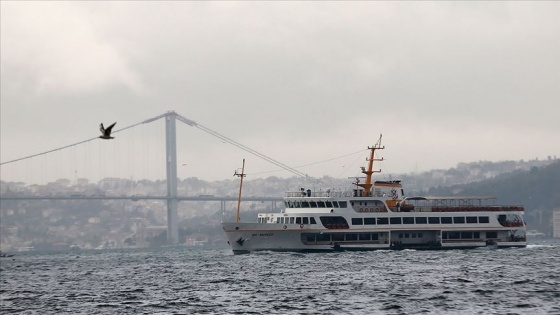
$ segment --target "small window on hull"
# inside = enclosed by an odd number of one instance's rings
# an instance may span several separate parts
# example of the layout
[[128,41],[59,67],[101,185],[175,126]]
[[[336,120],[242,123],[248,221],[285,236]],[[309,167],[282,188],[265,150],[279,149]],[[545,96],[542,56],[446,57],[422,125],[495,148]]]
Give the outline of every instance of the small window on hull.
[[439,224],[440,222],[440,218],[438,217],[428,217],[428,222],[431,224]]
[[453,217],[453,222],[456,224],[460,224],[465,223],[465,217]]
[[362,218],[352,218],[352,225],[363,225],[363,221]]
[[452,224],[452,218],[450,217],[441,217],[441,223],[444,224]]
[[385,225],[389,224],[389,222],[388,218],[377,218],[377,225]]
[[367,225],[375,225],[376,219],[374,218],[364,218],[364,224]]
[[416,217],[415,220],[416,220],[416,224],[427,224],[427,218],[425,217]]
[[414,224],[414,217],[406,217],[402,218],[402,223],[405,224]]
[[466,222],[469,223],[477,223],[478,221],[477,222],[477,217],[475,216],[469,216],[467,217],[466,218]]

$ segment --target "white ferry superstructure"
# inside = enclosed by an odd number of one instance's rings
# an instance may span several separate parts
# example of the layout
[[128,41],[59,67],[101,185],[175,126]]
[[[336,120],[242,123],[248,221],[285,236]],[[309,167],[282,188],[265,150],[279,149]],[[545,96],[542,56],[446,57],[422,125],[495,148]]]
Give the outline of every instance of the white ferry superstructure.
[[289,251],[302,252],[395,249],[446,249],[489,247],[523,247],[527,245],[525,223],[523,219],[524,210],[523,206],[507,206],[495,204],[496,199],[489,197],[406,197],[400,181],[372,181],[372,174],[381,171],[373,171],[373,162],[383,160],[375,158],[375,152],[385,148],[380,145],[380,139],[375,146],[369,147],[368,169],[362,168],[366,182],[360,183],[358,178],[354,188],[345,191],[330,189],[318,191],[302,188],[297,191],[286,192],[284,198],[285,209],[278,213],[259,213],[257,222],[238,222],[239,213],[235,222],[223,222],[222,227],[235,255],[257,251]]

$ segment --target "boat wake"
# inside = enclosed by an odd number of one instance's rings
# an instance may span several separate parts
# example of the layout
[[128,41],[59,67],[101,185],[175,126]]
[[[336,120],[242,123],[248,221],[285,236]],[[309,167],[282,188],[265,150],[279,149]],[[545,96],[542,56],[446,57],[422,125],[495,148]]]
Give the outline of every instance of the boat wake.
[[539,248],[552,248],[557,247],[557,245],[549,244],[528,244],[527,247],[528,249]]

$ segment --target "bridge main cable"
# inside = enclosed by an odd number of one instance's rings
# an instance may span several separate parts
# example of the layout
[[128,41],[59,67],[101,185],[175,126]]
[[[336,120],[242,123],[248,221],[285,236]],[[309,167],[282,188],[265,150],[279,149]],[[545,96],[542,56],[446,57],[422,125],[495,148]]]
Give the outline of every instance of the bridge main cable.
[[[16,159],[0,163],[0,166],[3,165],[24,160],[43,155],[47,154],[68,148],[85,143],[98,139],[99,139],[99,137],[95,137],[90,139],[89,139],[68,145],[43,152],[31,155]],[[142,124],[151,122],[157,119],[161,118],[161,116],[159,116],[155,119],[151,119],[126,127],[116,130],[112,132],[113,134],[139,125]]]
[[239,148],[265,160],[273,164],[298,176],[303,177],[308,177],[308,175],[301,172],[269,157],[233,140],[221,134],[193,121],[182,116],[177,113],[177,119],[182,122],[190,126],[195,127],[218,138],[223,140]]
[[[175,114],[178,120],[188,125],[199,129],[248,152],[269,162],[300,177],[308,177],[308,175],[301,172],[269,157],[235,141],[194,121],[186,118],[172,111],[165,113],[132,125],[113,131],[113,133],[117,133],[139,125],[149,123],[168,116],[170,113]],[[43,152],[8,161],[0,163],[0,166],[24,160],[54,152],[75,146],[98,139],[98,137],[93,138]]]

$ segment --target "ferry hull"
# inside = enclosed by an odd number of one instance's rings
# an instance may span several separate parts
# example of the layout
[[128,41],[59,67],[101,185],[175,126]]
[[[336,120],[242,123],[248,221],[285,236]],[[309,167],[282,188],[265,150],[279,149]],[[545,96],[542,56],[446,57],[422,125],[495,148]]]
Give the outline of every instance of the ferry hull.
[[304,243],[305,235],[315,235],[328,234],[347,235],[355,233],[364,233],[364,230],[358,232],[349,230],[334,231],[323,229],[315,229],[293,225],[248,223],[223,223],[222,225],[234,254],[244,254],[259,251],[304,252],[364,251],[381,250],[401,250],[405,249],[428,250],[438,250],[467,249],[488,247],[493,248],[520,247],[526,247],[526,242],[501,242],[489,243],[482,241],[446,242],[437,242],[432,240],[418,243],[404,243],[397,241],[392,241],[391,236],[395,234],[389,230],[383,231],[375,231],[379,239],[365,242],[334,241],[334,238],[327,242]]

